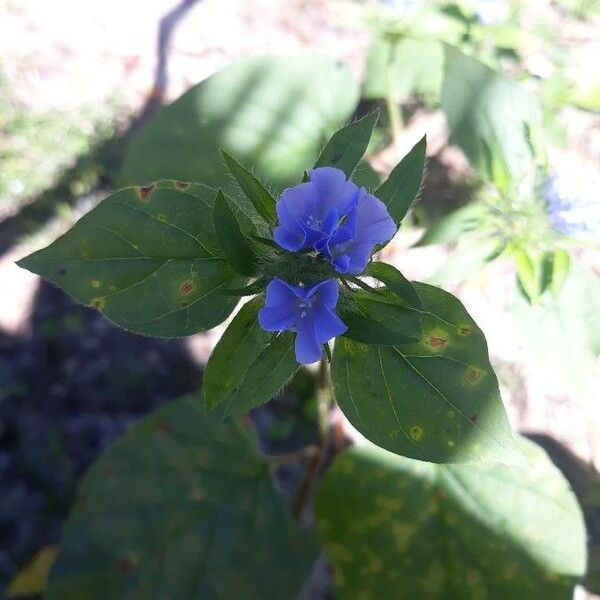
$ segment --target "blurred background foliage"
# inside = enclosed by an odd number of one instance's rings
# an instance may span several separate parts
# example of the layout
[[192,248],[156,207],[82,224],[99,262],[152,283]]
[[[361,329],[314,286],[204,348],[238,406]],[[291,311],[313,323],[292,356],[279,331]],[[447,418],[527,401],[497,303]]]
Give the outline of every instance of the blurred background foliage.
[[[219,332],[189,342],[146,340],[118,330],[54,290],[16,272],[12,261],[51,240],[117,186],[164,177],[220,183],[235,193],[233,181],[221,178],[219,146],[256,168],[256,173],[276,191],[294,180],[294,174],[309,166],[329,135],[345,122],[380,107],[381,117],[358,177],[371,189],[425,132],[429,137],[428,177],[410,221],[383,257],[406,270],[407,275],[439,284],[467,297],[490,340],[491,354],[510,404],[513,423],[520,431],[542,430],[541,443],[571,483],[584,509],[591,553],[586,586],[598,592],[600,422],[597,393],[600,344],[600,171],[600,76],[595,62],[599,46],[600,4],[597,0],[420,2],[416,1],[238,2],[152,0],[144,14],[113,1],[101,9],[54,6],[54,18],[82,24],[77,38],[57,25],[41,2],[0,1],[0,112],[0,312],[0,590],[29,562],[31,575],[12,587],[30,592],[42,585],[79,479],[109,442],[160,402],[198,390],[202,366]],[[311,377],[303,372],[284,396],[254,414],[265,450],[279,453],[300,447],[314,437],[315,411]],[[291,466],[278,473],[282,487],[293,491],[303,469]],[[322,505],[327,512],[327,490],[342,483],[343,466],[332,473]],[[238,59],[245,55],[292,51],[295,57]],[[134,22],[140,38],[126,38]],[[340,536],[348,523],[335,523]],[[410,475],[402,485],[417,486]],[[549,380],[546,389],[534,381]]]

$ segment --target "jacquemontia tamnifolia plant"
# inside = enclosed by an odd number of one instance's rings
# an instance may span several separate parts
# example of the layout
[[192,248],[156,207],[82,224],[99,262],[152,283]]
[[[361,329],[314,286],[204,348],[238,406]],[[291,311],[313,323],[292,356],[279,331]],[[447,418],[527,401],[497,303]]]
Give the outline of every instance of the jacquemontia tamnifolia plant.
[[[533,586],[537,597],[561,597],[581,570],[582,521],[566,485],[540,450],[512,435],[481,330],[454,296],[436,287],[408,281],[395,267],[376,260],[377,252],[391,240],[419,192],[424,171],[426,140],[419,141],[377,189],[369,191],[353,182],[353,174],[368,145],[377,116],[374,112],[334,133],[312,167],[275,198],[250,168],[224,152],[224,165],[239,185],[239,195],[199,183],[164,180],[115,192],[54,243],[19,263],[59,285],[76,299],[99,310],[115,324],[143,335],[189,336],[222,323],[246,297],[218,343],[205,369],[202,397],[178,400],[158,410],[116,443],[90,471],[66,529],[60,555],[49,583],[49,598],[294,598],[320,552],[316,534],[294,525],[270,478],[269,467],[299,458],[308,462],[295,513],[298,517],[332,447],[329,417],[333,402],[369,443],[344,451],[321,482],[316,511],[318,534],[334,566],[336,592],[340,598],[508,598]],[[317,451],[270,458],[259,454],[241,415],[273,398],[303,365],[320,361],[317,389],[322,437]],[[543,552],[520,555],[527,543],[521,525],[535,512],[536,550],[561,540],[561,558],[551,560]],[[560,498],[559,504],[527,492],[532,485]],[[437,559],[444,547],[452,560]]]

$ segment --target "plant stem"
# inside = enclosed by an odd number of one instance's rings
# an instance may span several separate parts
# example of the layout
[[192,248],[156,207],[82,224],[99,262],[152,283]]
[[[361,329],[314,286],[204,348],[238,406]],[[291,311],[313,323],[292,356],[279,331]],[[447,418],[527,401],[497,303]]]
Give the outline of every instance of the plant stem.
[[318,414],[319,430],[324,444],[328,436],[329,428],[329,419],[332,402],[332,398],[329,373],[329,364],[325,357],[321,357],[317,379],[316,396]]
[[391,44],[390,52],[386,66],[386,91],[385,98],[386,106],[390,127],[393,145],[397,156],[400,151],[400,147],[399,143],[400,135],[403,125],[403,120],[400,108],[396,102],[394,91],[394,71],[393,66],[396,52],[397,44]]

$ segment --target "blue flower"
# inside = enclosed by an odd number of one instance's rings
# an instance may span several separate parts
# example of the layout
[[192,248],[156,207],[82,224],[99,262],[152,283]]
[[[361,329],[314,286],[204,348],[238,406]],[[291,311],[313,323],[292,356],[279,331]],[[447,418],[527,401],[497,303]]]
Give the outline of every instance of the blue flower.
[[556,230],[566,235],[590,235],[594,237],[600,235],[600,201],[597,197],[597,191],[600,186],[600,174],[582,169],[551,174],[546,181],[543,192],[546,203],[547,212],[551,223]]
[[276,208],[280,223],[273,234],[275,240],[283,249],[300,252],[313,249],[323,254],[339,273],[359,274],[363,272],[376,245],[389,241],[396,232],[396,226],[383,203],[377,198],[347,179],[344,172],[332,167],[320,167],[309,172],[309,181],[286,189],[278,199]]
[[258,318],[262,330],[279,332],[289,330],[296,331],[295,351],[297,361],[304,364],[313,363],[322,357],[322,344],[345,332],[347,328],[335,311],[339,293],[338,283],[333,279],[329,279],[312,286],[298,287],[290,284],[278,278],[274,278],[267,287],[265,306],[259,311]]

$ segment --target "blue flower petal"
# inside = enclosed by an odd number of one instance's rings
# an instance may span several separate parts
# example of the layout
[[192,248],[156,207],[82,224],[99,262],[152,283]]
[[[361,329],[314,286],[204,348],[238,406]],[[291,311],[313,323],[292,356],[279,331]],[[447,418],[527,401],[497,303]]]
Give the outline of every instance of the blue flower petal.
[[319,360],[322,356],[323,350],[321,344],[317,338],[315,326],[315,318],[311,315],[300,320],[297,324],[297,334],[295,344],[295,352],[297,361],[304,364],[310,364]]
[[339,285],[335,279],[329,279],[312,286],[304,287],[295,286],[275,277],[266,288],[265,306],[259,311],[258,318],[259,324],[264,331],[278,331],[291,330],[296,331],[296,357],[299,362],[306,364],[314,362],[322,356],[322,344],[345,331],[346,327],[336,314],[335,309],[339,296]]
[[332,310],[324,306],[318,311],[315,321],[315,329],[317,340],[321,343],[325,343],[337,336],[343,334],[348,328]]
[[348,240],[348,231],[341,232],[341,227],[331,236],[328,246],[328,254],[337,271],[345,273],[359,274],[363,272],[375,247],[388,241],[393,237],[396,231],[396,226],[389,214],[385,205],[373,195],[364,193],[357,206],[349,215],[345,226],[347,230],[355,229]]
[[314,185],[317,192],[317,201],[315,206],[316,212],[315,217],[324,221],[331,208],[335,208],[340,218],[346,215],[357,203],[360,192],[359,188],[351,181],[347,179],[345,173],[339,169],[332,167],[320,167],[309,172],[310,182]]
[[328,279],[313,286],[309,289],[306,295],[306,299],[308,299],[316,296],[319,304],[321,304],[331,309],[335,308],[339,297],[339,285],[335,279]]

